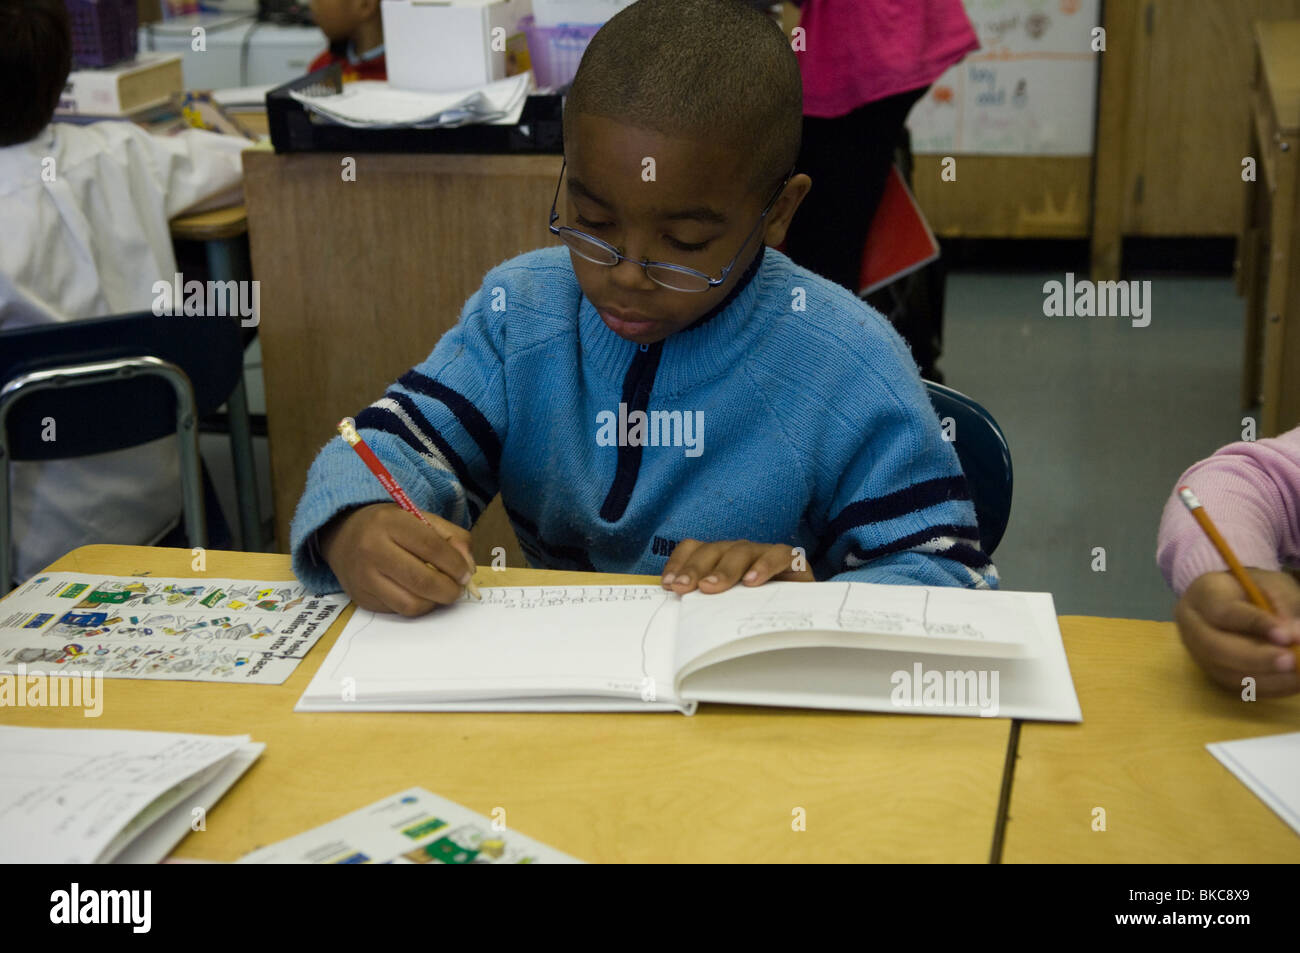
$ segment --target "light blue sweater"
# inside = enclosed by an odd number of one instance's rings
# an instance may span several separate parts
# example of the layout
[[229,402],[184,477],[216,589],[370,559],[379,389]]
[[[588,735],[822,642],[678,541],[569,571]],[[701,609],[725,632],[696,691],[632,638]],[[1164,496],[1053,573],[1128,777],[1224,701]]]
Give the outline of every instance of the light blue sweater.
[[[997,586],[997,572],[980,548],[975,516],[956,454],[945,440],[906,346],[883,317],[842,288],[805,270],[771,248],[759,253],[728,297],[692,326],[648,347],[622,339],[608,329],[580,289],[566,248],[552,247],[521,255],[493,268],[430,356],[355,418],[360,433],[417,505],[469,529],[498,491],[529,563],[538,568],[659,574],[679,540],[747,540],[802,547],[817,579],[982,587]],[[318,553],[314,533],[344,508],[390,499],[353,450],[333,437],[315,459],[291,527],[293,566],[300,580],[317,591],[338,591],[340,583]]]

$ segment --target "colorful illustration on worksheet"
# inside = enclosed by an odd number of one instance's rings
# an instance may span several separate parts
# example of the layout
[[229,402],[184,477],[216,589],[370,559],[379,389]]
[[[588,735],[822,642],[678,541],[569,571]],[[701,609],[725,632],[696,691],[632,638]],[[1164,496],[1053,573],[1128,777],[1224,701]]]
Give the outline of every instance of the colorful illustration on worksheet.
[[70,583],[57,594],[61,598],[82,598],[75,606],[80,609],[93,609],[105,606],[134,607],[167,607],[208,610],[225,609],[234,611],[245,610],[285,614],[300,605],[307,598],[304,588],[296,582],[270,583],[223,581],[216,584],[144,580],[136,581],[106,580],[92,585],[84,583]]
[[535,862],[536,858],[517,848],[512,847],[501,833],[488,831],[476,824],[467,824],[456,828],[428,844],[405,853],[401,856],[410,862],[420,864],[429,863],[458,865],[465,864],[506,864]]
[[86,576],[72,573],[53,573],[30,580],[8,597],[0,614],[0,664],[19,663],[49,671],[84,667],[116,676],[278,683],[284,680],[348,603],[344,596],[313,596],[295,581]]

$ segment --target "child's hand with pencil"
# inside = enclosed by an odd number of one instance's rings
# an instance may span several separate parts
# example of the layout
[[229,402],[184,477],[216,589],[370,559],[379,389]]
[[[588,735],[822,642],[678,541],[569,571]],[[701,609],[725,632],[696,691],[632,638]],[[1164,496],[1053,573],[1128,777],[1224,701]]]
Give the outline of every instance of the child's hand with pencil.
[[1257,697],[1283,696],[1300,691],[1300,683],[1291,646],[1300,643],[1300,585],[1288,573],[1249,568],[1245,571],[1275,609],[1271,613],[1254,604],[1231,572],[1212,572],[1196,577],[1175,606],[1175,617],[1180,635],[1193,659],[1218,683],[1229,690],[1241,692],[1243,677],[1254,677]]
[[471,533],[456,524],[418,509],[355,429],[353,418],[346,418],[338,424],[338,431],[397,504],[380,503],[359,507],[334,519],[318,533],[321,552],[349,596],[362,608],[411,616],[423,615],[438,605],[458,601],[464,586],[472,596],[482,599],[471,578],[476,568],[471,551]]
[[1241,692],[1245,678],[1254,678],[1256,697],[1280,696],[1300,691],[1297,665],[1300,660],[1300,586],[1288,573],[1244,567],[1193,491],[1185,485],[1176,490],[1180,499],[1229,568],[1227,572],[1204,572],[1189,585],[1175,607],[1175,617],[1181,638],[1198,664],[1221,686]]
[[363,609],[412,616],[423,615],[437,606],[458,601],[474,570],[469,531],[434,514],[423,513],[427,526],[395,504],[385,502],[359,507],[336,518],[319,532],[320,550],[349,597]]

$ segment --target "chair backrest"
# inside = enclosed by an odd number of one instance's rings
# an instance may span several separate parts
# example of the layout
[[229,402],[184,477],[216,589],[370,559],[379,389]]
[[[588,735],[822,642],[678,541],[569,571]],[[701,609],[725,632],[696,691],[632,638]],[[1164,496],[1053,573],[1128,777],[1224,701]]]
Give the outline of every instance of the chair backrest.
[[[188,375],[195,394],[196,412],[201,416],[212,413],[226,401],[243,371],[243,346],[238,319],[222,316],[168,316],[142,312],[112,317],[43,325],[0,332],[0,387],[28,372],[126,358],[151,356],[176,364]],[[62,389],[44,390],[27,399],[18,398],[9,415],[7,430],[11,460],[51,460],[95,454],[134,446],[176,433],[176,395],[166,381],[156,377],[138,377]],[[54,418],[57,440],[51,441],[42,438],[45,418]]]
[[942,384],[924,381],[930,399],[940,419],[951,418],[954,424],[953,445],[965,475],[978,520],[982,550],[991,556],[1003,537],[1009,519],[1013,488],[1013,473],[1011,455],[1003,432],[992,416],[979,404],[967,396]]

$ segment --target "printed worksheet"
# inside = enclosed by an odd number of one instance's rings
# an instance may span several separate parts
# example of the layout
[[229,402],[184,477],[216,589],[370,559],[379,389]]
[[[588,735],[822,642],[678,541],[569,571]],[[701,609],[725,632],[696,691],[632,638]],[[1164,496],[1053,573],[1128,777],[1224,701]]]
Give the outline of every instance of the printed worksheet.
[[577,863],[583,862],[505,827],[504,811],[490,819],[417,786],[282,842],[259,849],[240,859],[238,863],[360,864],[381,863],[408,864],[486,864]]
[[211,681],[269,684],[282,683],[349,602],[345,594],[314,596],[296,581],[93,576],[85,573],[55,572],[35,576],[0,603],[0,670],[50,673],[101,672],[108,677]]

